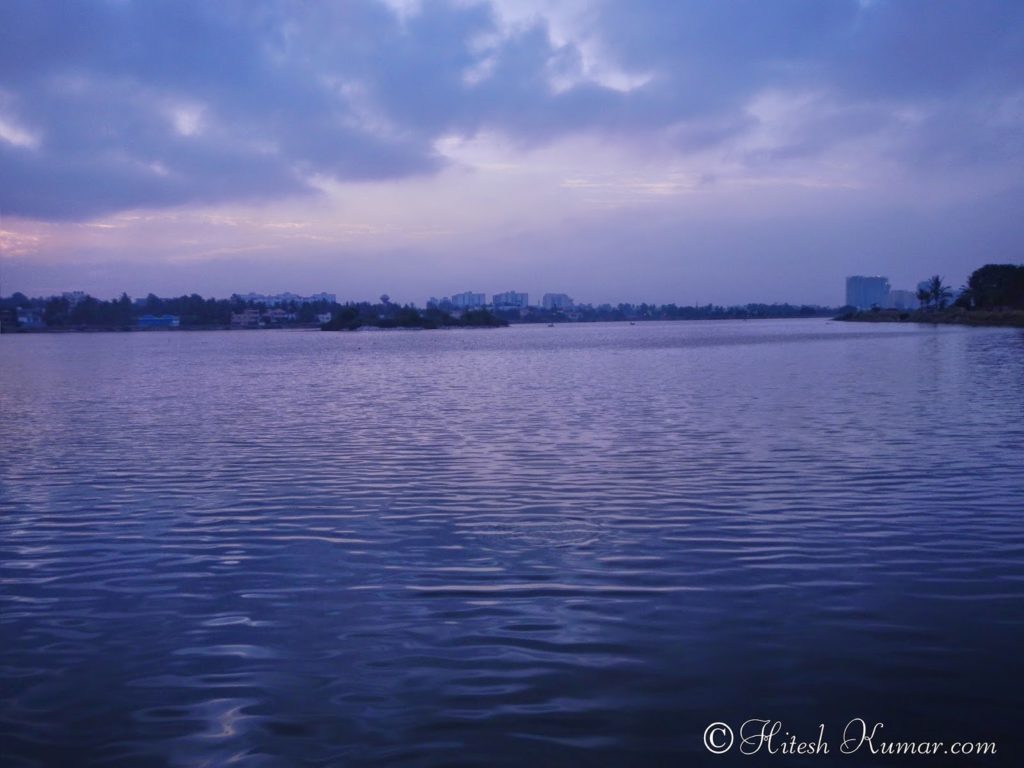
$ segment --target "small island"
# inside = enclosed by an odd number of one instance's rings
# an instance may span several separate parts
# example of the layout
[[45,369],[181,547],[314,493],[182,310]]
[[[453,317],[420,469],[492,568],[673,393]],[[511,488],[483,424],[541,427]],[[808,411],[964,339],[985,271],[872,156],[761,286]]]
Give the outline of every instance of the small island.
[[854,322],[951,324],[975,326],[987,326],[1024,327],[1024,265],[1000,264],[988,264],[974,271],[966,283],[955,295],[939,275],[932,276],[917,292],[918,309],[899,309],[883,308],[876,305],[867,310],[847,306],[833,319]]
[[[509,323],[486,309],[467,310],[455,315],[433,307],[421,310],[411,305],[397,306],[390,303],[386,297],[382,297],[382,304],[377,306],[366,304],[348,304],[335,314],[331,320],[321,325],[321,331],[354,331],[363,328],[396,329],[482,328],[507,327]],[[379,311],[382,307],[388,311]]]

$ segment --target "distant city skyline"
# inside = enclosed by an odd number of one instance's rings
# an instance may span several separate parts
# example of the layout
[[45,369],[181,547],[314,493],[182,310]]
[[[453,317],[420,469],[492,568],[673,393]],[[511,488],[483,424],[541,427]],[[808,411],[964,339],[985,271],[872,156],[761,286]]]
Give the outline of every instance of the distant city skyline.
[[231,6],[188,0],[166,4],[85,1],[73,4],[0,3],[0,293],[52,294],[79,289],[106,299],[120,294],[334,293],[344,300],[387,294],[405,304],[457,290],[522,291],[536,298],[553,289],[591,303],[624,301],[686,304],[776,302],[842,305],[848,275],[883,274],[903,288],[935,273],[955,287],[983,263],[1020,263],[1024,238],[1024,98],[1018,73],[1024,70],[1024,4],[987,0],[918,4],[863,0],[716,3],[358,0],[349,3],[300,5],[274,0]]
[[[271,307],[290,302],[301,304],[319,301],[346,303],[375,302],[386,298],[388,302],[422,307],[449,306],[454,309],[535,307],[546,309],[568,309],[574,306],[590,306],[645,303],[657,305],[674,304],[681,306],[741,306],[749,304],[783,304],[839,307],[846,305],[864,309],[874,306],[903,309],[916,307],[919,303],[914,289],[894,287],[885,275],[850,275],[845,278],[844,299],[833,303],[811,302],[795,300],[757,300],[734,302],[711,300],[693,302],[614,299],[599,301],[576,299],[564,292],[546,291],[539,293],[511,290],[494,293],[468,290],[403,301],[386,292],[375,296],[350,297],[322,291],[301,295],[287,290],[268,294],[235,291],[219,296],[191,291],[157,296],[164,299],[185,295],[199,294],[207,298],[238,298],[242,300]],[[136,294],[119,290],[111,295],[102,295],[80,290],[25,295],[30,298],[63,297],[73,305],[88,295],[105,300],[114,300],[126,292],[135,304],[141,304],[152,291]],[[959,292],[958,284],[943,280],[955,295]],[[915,282],[917,289],[927,286],[928,280]],[[0,298],[15,292],[5,292],[0,284]]]
[[603,301],[577,299],[566,293],[546,291],[540,294],[533,294],[511,290],[492,294],[468,291],[403,301],[387,293],[370,296],[347,296],[329,292],[318,292],[302,295],[288,291],[264,294],[252,292],[232,291],[223,295],[206,294],[196,291],[160,294],[150,291],[136,293],[117,291],[107,296],[83,290],[30,293],[23,291],[6,291],[0,285],[0,298],[7,298],[16,293],[24,294],[28,299],[53,298],[64,298],[73,306],[88,296],[105,301],[115,301],[126,293],[134,305],[143,305],[150,293],[161,299],[172,299],[184,296],[199,295],[203,298],[229,299],[233,298],[270,307],[292,302],[299,304],[323,301],[334,303],[377,303],[386,297],[388,303],[401,305],[410,304],[420,307],[448,304],[457,309],[468,309],[482,307],[564,309],[580,306],[635,304],[694,306],[743,306],[749,304],[780,304],[826,306],[840,307],[844,303],[826,304],[796,301],[769,301],[725,302],[714,300],[693,302],[614,299]]
[[[390,284],[372,285],[358,292],[344,287],[327,286],[308,280],[301,281],[309,289],[302,292],[283,290],[271,285],[263,292],[233,288],[231,279],[211,281],[201,279],[171,283],[182,287],[158,292],[146,287],[144,281],[134,276],[119,283],[107,284],[106,276],[98,282],[99,288],[89,289],[90,280],[81,280],[74,283],[63,281],[55,274],[52,279],[23,283],[12,281],[10,265],[0,259],[0,297],[20,291],[30,297],[59,295],[80,292],[108,300],[126,293],[134,299],[143,298],[151,292],[164,297],[196,294],[226,298],[237,295],[273,303],[276,298],[329,295],[342,303],[374,300],[386,293],[393,302],[425,306],[431,299],[454,298],[464,293],[450,289],[421,294],[414,289],[397,289],[405,282],[398,277]],[[780,303],[803,304],[837,307],[849,302],[847,282],[852,275],[836,275],[830,288],[811,291],[812,295],[832,297],[826,300],[811,300],[779,287],[769,286],[760,294],[755,292],[737,299],[734,291],[723,291],[730,299],[709,295],[691,299],[674,296],[665,288],[651,290],[647,296],[635,290],[631,296],[618,295],[612,290],[600,290],[600,298],[589,298],[570,286],[559,284],[558,289],[566,289],[576,303],[590,304],[615,303],[619,302],[694,305],[718,304],[725,305],[741,305],[751,303]],[[890,291],[920,285],[923,276],[936,273],[925,264],[922,271],[915,272],[904,267],[892,272],[907,276],[897,280],[890,280]],[[542,282],[521,292],[533,298],[529,304],[541,306],[544,294],[555,293]],[[964,275],[941,274],[945,281],[956,290],[971,272],[986,263],[980,262],[969,264]],[[230,286],[222,291],[200,289],[197,285],[210,282]],[[480,305],[491,304],[495,291],[489,288],[479,292],[484,298]],[[56,286],[52,288],[26,289],[25,285]],[[481,285],[502,285],[499,281],[480,281]],[[680,292],[689,297],[696,291],[683,288]],[[1011,258],[1004,261],[1017,264],[1021,259]],[[142,286],[135,291],[124,286],[128,285]],[[284,281],[285,285],[294,286],[295,281]]]

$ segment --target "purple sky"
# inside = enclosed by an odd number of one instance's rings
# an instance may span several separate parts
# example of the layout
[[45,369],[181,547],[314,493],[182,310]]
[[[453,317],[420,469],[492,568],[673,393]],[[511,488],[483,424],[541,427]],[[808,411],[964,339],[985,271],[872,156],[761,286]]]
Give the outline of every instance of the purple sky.
[[0,293],[46,294],[81,288],[95,295],[331,291],[344,300],[379,296],[414,302],[463,290],[565,292],[582,301],[716,302],[782,301],[841,304],[846,274],[886,274],[900,288],[938,272],[957,286],[982,263],[1024,261],[1024,3],[986,0],[625,1],[375,2],[107,0],[69,2],[4,0],[0,10]]

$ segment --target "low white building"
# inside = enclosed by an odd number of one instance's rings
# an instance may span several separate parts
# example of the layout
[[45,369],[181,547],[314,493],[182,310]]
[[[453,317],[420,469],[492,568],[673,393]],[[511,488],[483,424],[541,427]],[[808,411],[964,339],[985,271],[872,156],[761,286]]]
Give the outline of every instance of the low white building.
[[28,328],[42,328],[46,326],[41,313],[35,309],[30,309],[18,308],[16,311],[16,322],[18,326]]

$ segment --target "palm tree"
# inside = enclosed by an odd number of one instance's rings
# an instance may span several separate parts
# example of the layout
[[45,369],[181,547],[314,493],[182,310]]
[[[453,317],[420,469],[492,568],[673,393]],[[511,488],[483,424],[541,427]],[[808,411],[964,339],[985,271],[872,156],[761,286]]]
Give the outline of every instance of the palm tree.
[[929,304],[931,300],[931,293],[928,289],[924,288],[920,288],[917,292],[916,296],[922,308],[924,308]]
[[968,310],[972,308],[974,303],[973,292],[968,283],[961,286],[959,293],[954,303],[954,305]]
[[928,282],[928,291],[933,302],[939,310],[944,309],[947,303],[952,296],[952,292],[944,283],[940,275],[933,275]]

